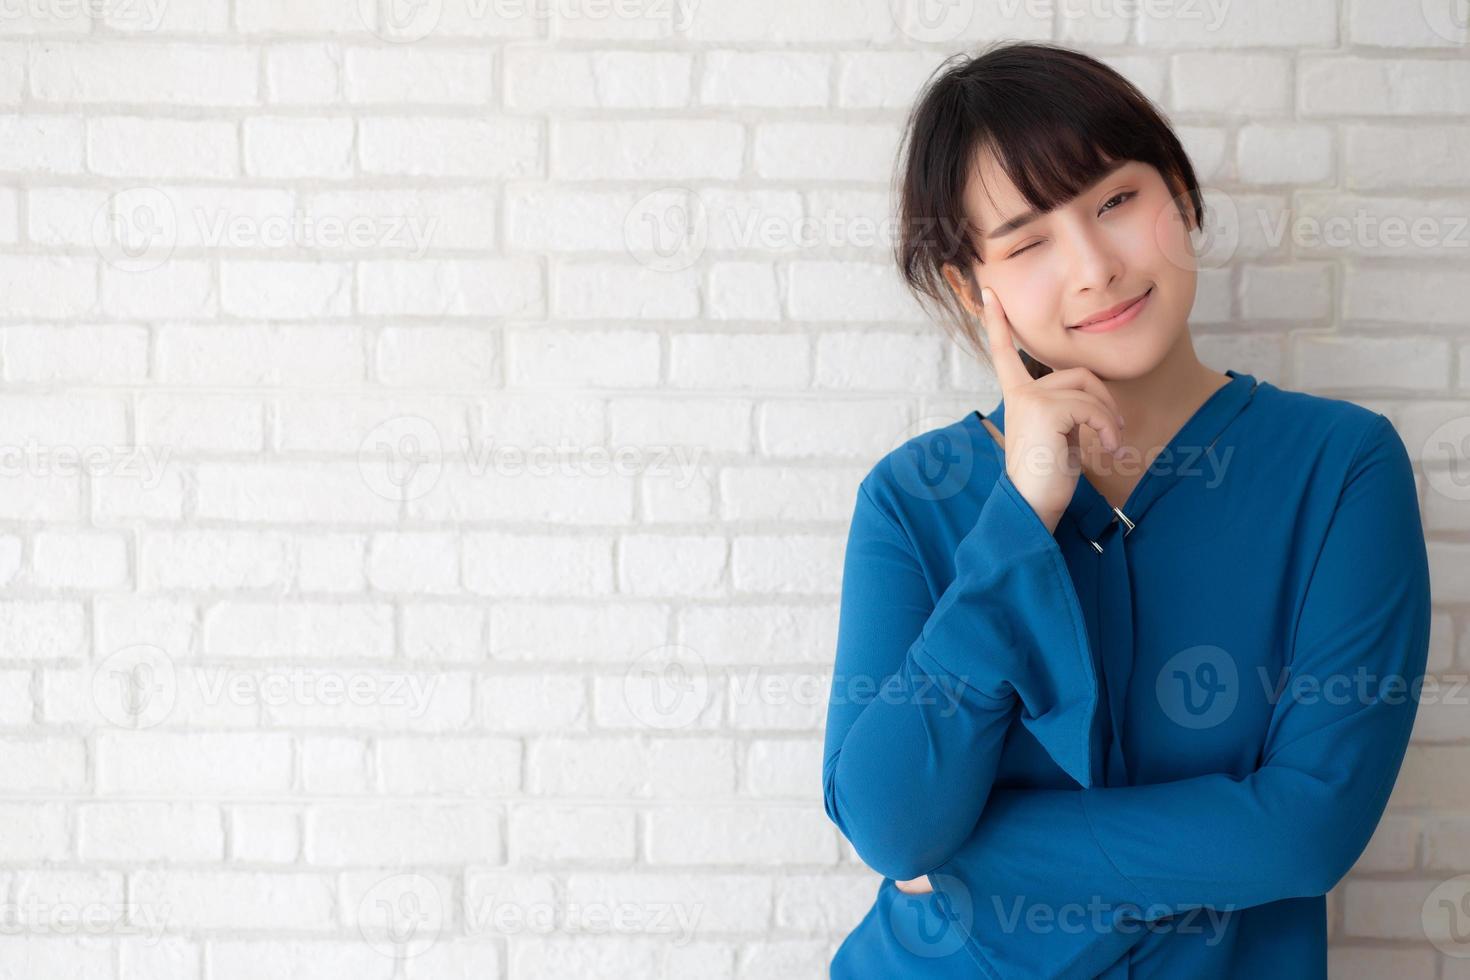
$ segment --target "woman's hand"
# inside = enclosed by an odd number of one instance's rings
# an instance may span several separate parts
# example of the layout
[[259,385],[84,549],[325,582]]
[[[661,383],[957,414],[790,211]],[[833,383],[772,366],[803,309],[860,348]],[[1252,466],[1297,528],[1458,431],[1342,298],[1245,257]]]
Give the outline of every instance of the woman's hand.
[[1081,471],[1081,449],[1077,432],[1083,424],[1095,430],[1105,450],[1116,455],[1121,448],[1122,420],[1115,401],[1102,382],[1090,369],[1078,367],[1057,371],[1033,380],[1013,345],[1010,324],[994,292],[988,288],[982,289],[983,320],[1005,407],[1005,466],[1012,483],[1050,530],[1054,530],[1074,494]]
[[932,887],[926,875],[907,881],[895,881],[895,886],[901,891],[907,894],[926,894],[932,892]]

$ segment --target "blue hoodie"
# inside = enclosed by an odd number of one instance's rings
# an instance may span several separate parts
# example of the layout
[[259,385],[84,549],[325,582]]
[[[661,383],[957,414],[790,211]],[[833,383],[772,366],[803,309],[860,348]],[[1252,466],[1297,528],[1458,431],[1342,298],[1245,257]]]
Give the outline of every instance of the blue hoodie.
[[[1411,459],[1386,417],[1351,402],[1286,390],[1234,371],[1173,436],[1118,510],[1082,475],[1064,516],[1051,533],[1005,473],[1003,451],[976,413],[910,440],[875,464],[858,487],[847,547],[822,773],[826,812],[866,864],[884,876],[873,906],[832,959],[833,978],[1148,978],[1327,977],[1325,894],[1356,863],[1383,813],[1409,740],[1425,668],[1431,615],[1428,564]],[[927,876],[932,894],[906,895],[894,882]],[[1004,433],[1003,401],[988,417]]]

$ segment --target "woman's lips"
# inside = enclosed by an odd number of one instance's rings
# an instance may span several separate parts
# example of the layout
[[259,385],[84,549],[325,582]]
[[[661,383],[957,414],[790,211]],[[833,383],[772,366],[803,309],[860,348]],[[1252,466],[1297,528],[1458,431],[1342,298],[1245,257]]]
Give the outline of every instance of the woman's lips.
[[1122,326],[1132,321],[1147,304],[1152,296],[1152,286],[1141,298],[1118,314],[1108,319],[1081,326],[1076,326],[1068,329],[1085,332],[1105,332]]

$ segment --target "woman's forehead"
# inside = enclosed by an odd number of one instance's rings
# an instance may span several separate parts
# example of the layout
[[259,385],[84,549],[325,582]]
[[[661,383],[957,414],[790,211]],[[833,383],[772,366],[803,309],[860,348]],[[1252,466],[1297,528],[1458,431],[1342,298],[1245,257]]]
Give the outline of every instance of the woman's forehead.
[[[965,206],[971,220],[987,233],[1002,222],[1029,212],[1033,209],[990,150],[986,149],[977,153],[966,184],[963,196]],[[1092,183],[1097,183],[1132,166],[1141,165],[1139,161],[1119,160]]]
[[987,151],[979,152],[969,174],[964,195],[967,208],[974,219],[978,219],[983,228],[989,229],[1008,216],[1030,209],[1024,198],[991,152]]

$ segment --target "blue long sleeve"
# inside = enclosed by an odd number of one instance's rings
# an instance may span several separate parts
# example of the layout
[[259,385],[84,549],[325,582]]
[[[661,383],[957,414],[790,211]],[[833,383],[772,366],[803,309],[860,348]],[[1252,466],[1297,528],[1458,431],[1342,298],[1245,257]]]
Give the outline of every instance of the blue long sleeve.
[[[1428,564],[1411,463],[1393,426],[1379,414],[1364,433],[1334,510],[1295,622],[1287,682],[1272,709],[1257,768],[1241,777],[1218,773],[1158,784],[1062,790],[996,790],[970,838],[929,877],[953,908],[966,909],[967,947],[988,977],[1094,977],[1147,935],[1143,925],[1194,909],[1238,910],[1286,898],[1323,895],[1352,867],[1366,846],[1386,806],[1409,740],[1427,657],[1430,609]],[[1033,908],[1076,910],[1083,928],[1035,935],[1024,913]]]
[[826,812],[868,865],[888,877],[903,881],[923,875],[952,854],[971,833],[989,795],[1008,728],[1016,716],[1079,785],[1092,784],[1089,734],[1098,700],[1098,684],[1088,648],[1085,622],[1063,557],[1054,538],[1003,471],[954,554],[955,577],[937,598],[893,509],[877,502],[866,480],[859,487],[845,555],[837,649],[826,730],[822,779]]

